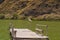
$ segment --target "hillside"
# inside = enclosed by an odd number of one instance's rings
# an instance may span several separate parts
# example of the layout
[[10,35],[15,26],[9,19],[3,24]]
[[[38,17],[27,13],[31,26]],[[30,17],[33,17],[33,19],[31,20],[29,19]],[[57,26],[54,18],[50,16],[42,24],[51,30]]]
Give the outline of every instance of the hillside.
[[[19,18],[21,18],[21,17],[30,17],[31,18],[33,17],[34,19],[39,19],[40,20],[40,18],[44,18],[44,19],[47,19],[48,18],[51,17],[52,20],[53,18],[60,19],[60,0],[2,0],[0,1],[0,14],[4,14],[5,15],[5,17],[7,16],[8,17],[9,16],[9,19],[10,17],[16,18],[16,16],[18,16],[19,15]],[[15,16],[15,17],[12,16]],[[52,17],[51,16],[52,16]],[[57,17],[58,16],[58,17]]]

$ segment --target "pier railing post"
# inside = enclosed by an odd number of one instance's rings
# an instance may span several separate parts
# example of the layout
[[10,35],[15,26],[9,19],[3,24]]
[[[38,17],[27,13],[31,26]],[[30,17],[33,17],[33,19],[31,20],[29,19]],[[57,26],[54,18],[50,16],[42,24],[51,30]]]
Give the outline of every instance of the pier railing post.
[[[48,36],[48,25],[40,25],[38,23],[35,30],[38,32],[36,33],[42,33],[40,34],[44,35],[44,30],[46,32],[45,35]],[[46,30],[45,30],[41,27],[45,27]]]

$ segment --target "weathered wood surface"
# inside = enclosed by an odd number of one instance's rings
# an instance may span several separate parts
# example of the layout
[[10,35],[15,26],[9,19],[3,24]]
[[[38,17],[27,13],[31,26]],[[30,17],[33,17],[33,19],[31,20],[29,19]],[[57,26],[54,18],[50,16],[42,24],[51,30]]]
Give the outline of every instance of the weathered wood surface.
[[28,29],[14,29],[14,32],[11,32],[12,29],[10,29],[11,34],[13,35],[12,40],[41,40],[39,39],[44,40],[48,39],[48,36],[43,36],[40,34],[38,34]]

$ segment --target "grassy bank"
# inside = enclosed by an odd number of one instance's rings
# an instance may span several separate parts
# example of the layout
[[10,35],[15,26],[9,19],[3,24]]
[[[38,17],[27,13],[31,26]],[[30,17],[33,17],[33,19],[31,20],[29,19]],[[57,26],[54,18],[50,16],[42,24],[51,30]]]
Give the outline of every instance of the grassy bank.
[[19,28],[28,28],[34,31],[35,28],[37,23],[40,24],[46,24],[49,26],[48,29],[49,34],[48,32],[49,38],[51,40],[60,40],[60,21],[34,21],[31,23],[25,20],[26,21],[22,20],[0,20],[0,40],[9,40],[10,39],[9,35],[10,37],[9,33],[9,29],[8,31],[9,27],[9,23],[12,22],[14,26],[14,27]]

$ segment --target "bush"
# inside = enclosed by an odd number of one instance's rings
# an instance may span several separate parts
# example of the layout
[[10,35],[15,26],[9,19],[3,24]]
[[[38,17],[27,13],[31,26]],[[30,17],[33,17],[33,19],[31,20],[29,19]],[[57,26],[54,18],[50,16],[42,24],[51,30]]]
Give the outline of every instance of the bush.
[[4,19],[5,18],[4,14],[0,14],[0,19]]
[[9,14],[6,14],[5,17],[5,19],[12,19],[13,16]]
[[14,13],[12,19],[18,19],[18,14],[15,13],[15,15]]
[[55,14],[51,16],[53,20],[60,20],[60,15]]
[[25,16],[23,15],[18,15],[18,19],[22,19],[21,20],[25,19]]
[[42,20],[51,21],[56,20],[60,20],[60,15],[56,14],[44,14],[46,15],[41,15],[37,17],[31,19],[36,20]]
[[32,18],[32,20],[39,20],[37,21],[41,20],[44,20],[44,16],[40,16]]
[[60,20],[60,15],[56,14],[51,14],[48,16],[46,16],[46,20]]

